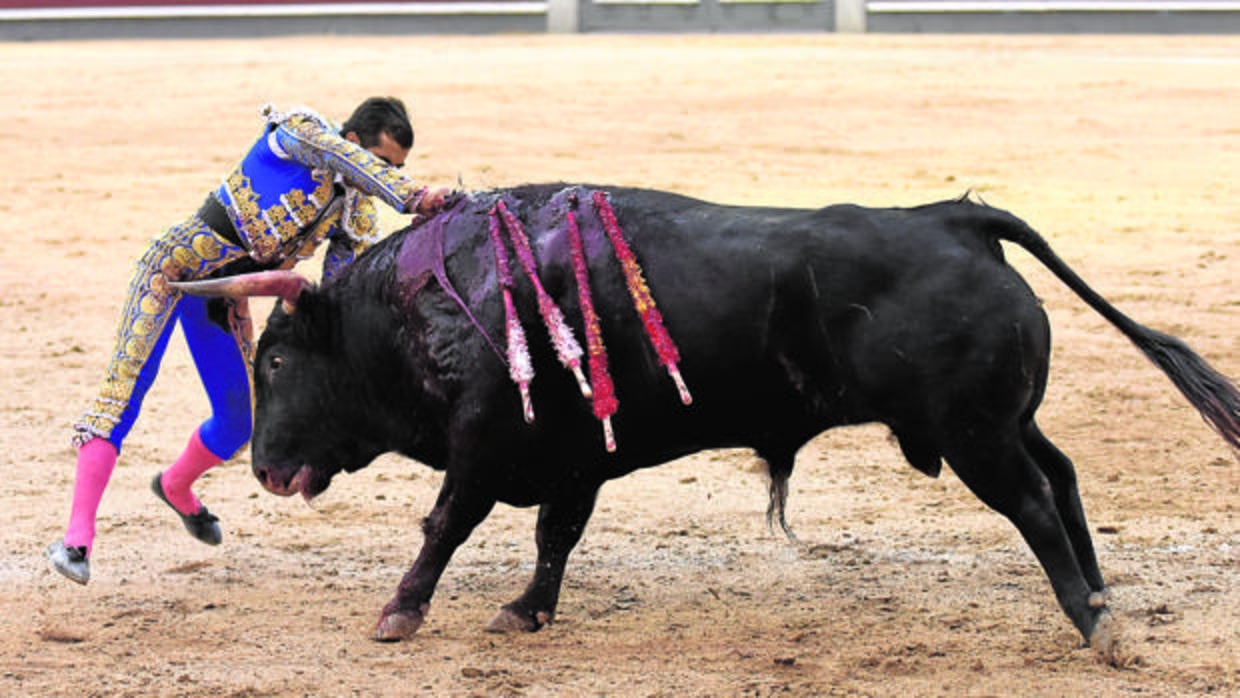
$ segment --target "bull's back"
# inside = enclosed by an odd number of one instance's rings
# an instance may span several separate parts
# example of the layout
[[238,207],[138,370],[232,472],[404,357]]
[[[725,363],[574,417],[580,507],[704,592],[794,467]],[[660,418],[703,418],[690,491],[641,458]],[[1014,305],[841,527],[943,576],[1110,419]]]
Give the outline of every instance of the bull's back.
[[997,409],[1019,412],[1040,392],[1049,341],[1046,319],[1028,285],[1002,258],[995,243],[973,215],[980,207],[966,202],[950,202],[911,209],[872,209],[848,205],[815,210],[728,207],[674,198],[666,210],[651,204],[627,227],[668,326],[684,356],[682,368],[691,383],[696,376],[705,399],[717,400],[729,414],[743,414],[747,423],[790,422],[808,430],[816,422],[845,423],[906,418],[907,412],[929,413],[950,400],[985,399]]

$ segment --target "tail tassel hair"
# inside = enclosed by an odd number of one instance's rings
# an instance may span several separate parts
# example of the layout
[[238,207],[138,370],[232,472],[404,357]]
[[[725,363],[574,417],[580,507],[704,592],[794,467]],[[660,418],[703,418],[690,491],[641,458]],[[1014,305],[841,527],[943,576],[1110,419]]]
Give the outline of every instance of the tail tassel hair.
[[1130,338],[1143,353],[1164,372],[1183,395],[1198,411],[1204,420],[1221,435],[1224,440],[1234,448],[1240,450],[1240,389],[1227,378],[1216,371],[1202,358],[1179,339],[1144,327],[1145,333],[1131,334]]

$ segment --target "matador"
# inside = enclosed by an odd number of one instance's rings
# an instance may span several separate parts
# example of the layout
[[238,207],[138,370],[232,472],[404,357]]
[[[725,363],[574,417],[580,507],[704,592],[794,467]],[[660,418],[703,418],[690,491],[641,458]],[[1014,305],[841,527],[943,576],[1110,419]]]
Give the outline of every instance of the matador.
[[253,335],[245,301],[213,301],[181,294],[168,283],[289,266],[314,255],[321,244],[327,242],[320,282],[327,284],[381,235],[375,198],[402,213],[430,214],[442,205],[446,189],[421,187],[400,172],[412,147],[414,134],[403,102],[393,97],[373,97],[363,102],[342,126],[305,107],[283,112],[264,106],[262,131],[242,159],[194,214],[155,237],[138,261],[127,292],[112,351],[99,390],[74,428],[73,443],[79,448],[72,506],[66,534],[46,548],[53,568],[79,584],[88,582],[98,508],[123,444],[138,417],[143,399],[157,375],[173,327],[179,324],[208,397],[212,414],[196,428],[181,456],[151,481],[152,493],[176,511],[186,529],[198,540],[214,545],[222,540],[219,521],[195,496],[190,487],[207,470],[228,459],[249,441],[252,428],[251,364]]

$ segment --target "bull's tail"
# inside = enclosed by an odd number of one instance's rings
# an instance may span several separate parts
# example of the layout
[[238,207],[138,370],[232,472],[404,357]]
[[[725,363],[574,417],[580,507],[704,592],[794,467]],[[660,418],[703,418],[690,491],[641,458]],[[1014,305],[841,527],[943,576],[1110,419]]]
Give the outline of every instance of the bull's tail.
[[1141,325],[1117,309],[1096,292],[1055,253],[1045,239],[1024,222],[1008,213],[992,208],[979,208],[985,217],[984,231],[999,239],[1010,241],[1024,248],[1091,307],[1122,332],[1156,365],[1163,371],[1201,416],[1234,448],[1240,449],[1240,389],[1229,379],[1221,374],[1180,339]]

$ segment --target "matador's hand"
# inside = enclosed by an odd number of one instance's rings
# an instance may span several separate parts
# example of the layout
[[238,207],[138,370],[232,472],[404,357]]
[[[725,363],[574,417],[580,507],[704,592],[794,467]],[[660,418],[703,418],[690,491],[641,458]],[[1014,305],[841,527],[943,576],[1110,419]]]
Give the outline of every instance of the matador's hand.
[[446,187],[437,187],[439,188],[428,189],[417,204],[416,212],[423,215],[429,215],[438,211],[443,207],[445,199],[449,191]]

